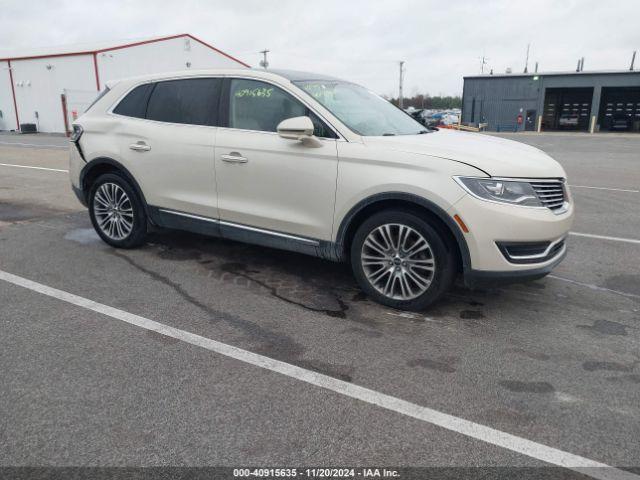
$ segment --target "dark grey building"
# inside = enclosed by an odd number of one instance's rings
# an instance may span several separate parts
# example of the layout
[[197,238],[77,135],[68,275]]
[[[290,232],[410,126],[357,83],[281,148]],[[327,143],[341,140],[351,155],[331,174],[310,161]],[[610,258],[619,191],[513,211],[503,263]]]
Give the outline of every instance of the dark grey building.
[[522,130],[627,131],[640,132],[640,71],[616,71],[582,72],[482,75],[464,76],[462,122],[471,125],[486,123],[487,130]]

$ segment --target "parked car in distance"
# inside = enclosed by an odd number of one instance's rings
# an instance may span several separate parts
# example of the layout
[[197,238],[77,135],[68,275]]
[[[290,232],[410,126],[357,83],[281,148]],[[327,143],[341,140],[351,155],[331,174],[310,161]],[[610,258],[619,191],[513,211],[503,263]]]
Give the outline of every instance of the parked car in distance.
[[560,127],[572,129],[577,127],[579,123],[579,119],[578,115],[562,115],[559,119],[559,125]]
[[143,244],[149,225],[190,231],[309,254],[335,261],[349,261],[358,284],[373,299],[392,308],[422,310],[442,296],[460,273],[469,287],[495,281],[519,281],[543,277],[566,256],[565,238],[572,224],[573,208],[562,167],[548,155],[531,146],[490,136],[442,130],[433,132],[387,101],[356,84],[319,74],[245,69],[200,71],[162,74],[114,82],[73,125],[70,153],[70,176],[74,192],[87,207],[96,232],[109,246],[129,249]]
[[626,114],[614,114],[609,129],[612,131],[626,131],[631,129],[631,121],[630,117]]

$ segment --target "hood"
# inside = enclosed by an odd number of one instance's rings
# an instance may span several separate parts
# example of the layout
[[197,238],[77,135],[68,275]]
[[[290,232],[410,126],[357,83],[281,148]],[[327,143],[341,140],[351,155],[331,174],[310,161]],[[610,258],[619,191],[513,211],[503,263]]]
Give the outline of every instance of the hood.
[[557,178],[567,176],[558,162],[537,148],[518,142],[488,135],[442,129],[428,134],[417,135],[374,137],[363,137],[365,144],[375,146],[379,148],[438,157],[460,162],[473,166],[485,172],[491,176],[504,177],[535,178]]

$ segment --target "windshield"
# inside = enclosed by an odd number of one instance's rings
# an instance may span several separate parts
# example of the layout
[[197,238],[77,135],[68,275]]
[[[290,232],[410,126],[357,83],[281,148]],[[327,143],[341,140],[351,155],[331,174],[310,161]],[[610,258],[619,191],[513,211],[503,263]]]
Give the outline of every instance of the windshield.
[[403,111],[384,99],[363,87],[351,83],[329,80],[293,82],[314,98],[345,124],[349,128],[359,135],[366,136],[405,135],[413,135],[421,133],[428,133],[425,127]]

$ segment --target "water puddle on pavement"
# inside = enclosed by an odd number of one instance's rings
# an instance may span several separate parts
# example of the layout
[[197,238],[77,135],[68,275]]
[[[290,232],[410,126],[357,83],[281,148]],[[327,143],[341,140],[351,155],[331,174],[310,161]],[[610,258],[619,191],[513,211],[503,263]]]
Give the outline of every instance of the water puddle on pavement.
[[72,230],[65,235],[64,238],[81,244],[86,245],[101,242],[100,238],[93,228],[86,228],[84,229],[78,229]]

